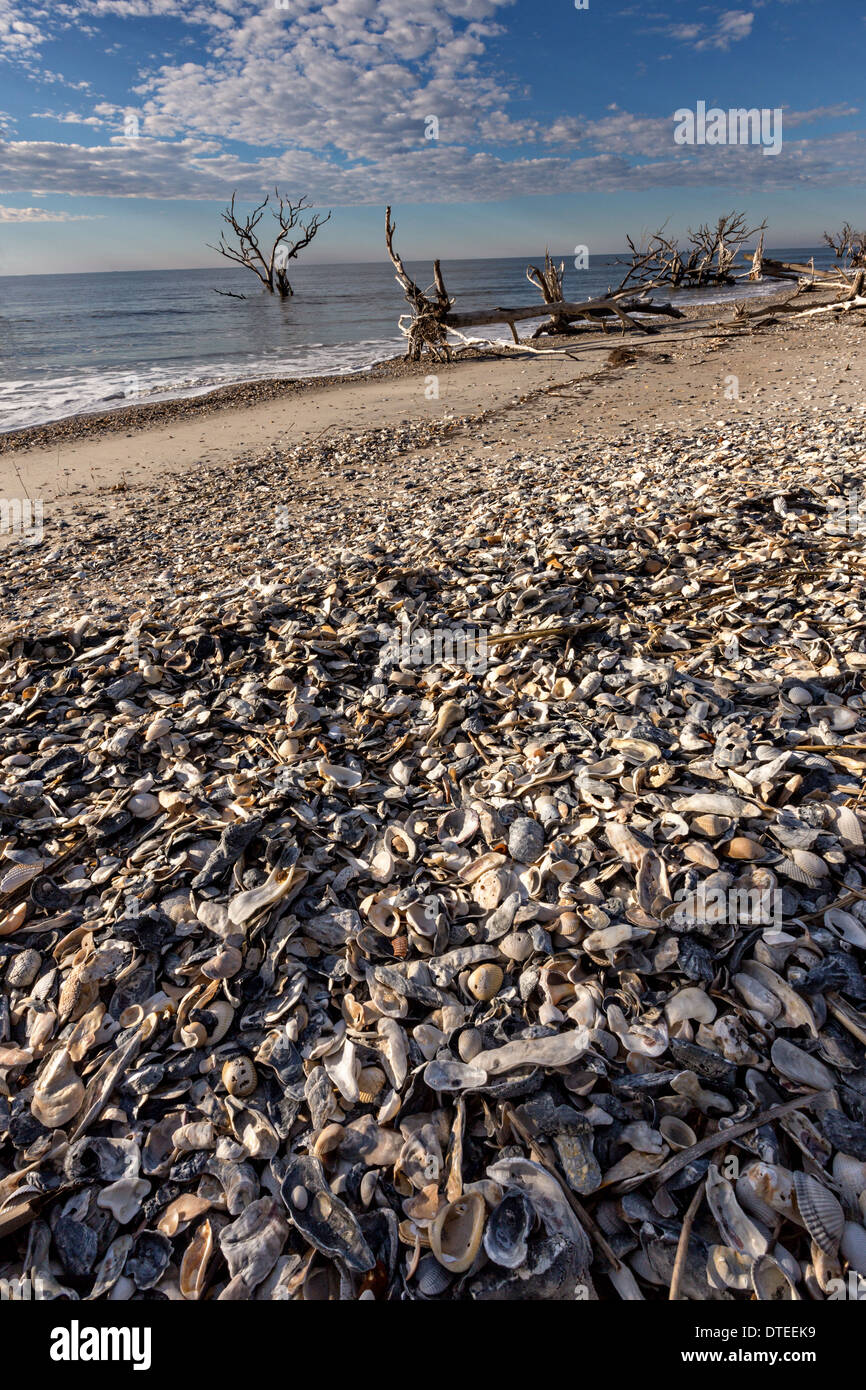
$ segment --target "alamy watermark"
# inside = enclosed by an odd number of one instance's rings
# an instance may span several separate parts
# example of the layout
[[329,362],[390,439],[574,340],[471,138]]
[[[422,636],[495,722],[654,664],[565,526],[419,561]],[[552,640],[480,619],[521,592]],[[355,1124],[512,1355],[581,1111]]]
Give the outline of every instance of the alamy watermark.
[[0,498],[0,536],[7,533],[20,537],[32,544],[41,542],[43,535],[43,523],[44,505],[42,499],[10,499]]
[[698,101],[694,111],[689,108],[679,108],[674,114],[674,143],[681,145],[762,145],[764,155],[777,155],[782,149],[783,108],[733,108],[727,111],[714,107],[707,110],[705,101]]
[[421,627],[412,628],[411,620],[404,614],[399,614],[399,627],[391,629],[381,651],[380,662],[406,666],[428,666],[449,663],[459,665],[472,672],[485,673],[488,667],[488,652],[487,633],[476,628],[456,629],[441,627],[430,630]]
[[835,535],[857,535],[866,533],[866,499],[861,491],[849,490],[845,496],[827,498],[827,519],[826,528],[829,533]]

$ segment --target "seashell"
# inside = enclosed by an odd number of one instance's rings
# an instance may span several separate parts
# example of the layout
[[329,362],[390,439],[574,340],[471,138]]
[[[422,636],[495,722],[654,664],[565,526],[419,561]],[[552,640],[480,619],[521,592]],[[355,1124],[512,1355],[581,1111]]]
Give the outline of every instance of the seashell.
[[736,836],[726,843],[725,850],[727,856],[734,859],[755,861],[764,859],[766,855],[765,849],[756,841],[747,836]]
[[452,1274],[465,1272],[474,1262],[480,1250],[484,1228],[486,1207],[483,1196],[475,1192],[466,1192],[464,1196],[442,1208],[437,1215],[430,1228],[430,1240],[432,1252],[441,1265]]
[[453,1282],[450,1275],[434,1255],[426,1253],[419,1261],[415,1276],[418,1289],[426,1298],[437,1297],[444,1292]]
[[157,1229],[171,1238],[184,1231],[195,1218],[210,1208],[211,1202],[206,1198],[189,1192],[174,1199],[164,1210],[157,1224]]
[[13,892],[34,880],[41,874],[44,866],[43,861],[39,860],[31,863],[14,864],[11,868],[7,869],[0,879],[0,893],[6,894]]
[[665,1115],[659,1121],[659,1131],[667,1144],[675,1152],[692,1147],[696,1144],[697,1138],[693,1129],[676,1115]]
[[28,903],[24,900],[0,918],[0,938],[10,936],[19,930],[26,920],[28,911]]
[[137,793],[130,797],[126,804],[126,810],[135,817],[141,819],[148,819],[157,815],[161,808],[158,798],[148,793]]
[[140,1211],[142,1203],[151,1190],[151,1185],[146,1179],[123,1178],[102,1189],[96,1198],[97,1206],[109,1210],[120,1225],[125,1225],[132,1221]]
[[181,1260],[178,1283],[182,1298],[190,1300],[200,1300],[206,1291],[213,1267],[218,1248],[217,1241],[218,1228],[213,1220],[209,1218],[200,1223],[186,1247]]
[[390,1084],[398,1091],[402,1089],[407,1073],[408,1062],[405,1035],[395,1019],[381,1018],[377,1024],[377,1030],[382,1039],[381,1055]]
[[154,1287],[162,1277],[168,1266],[172,1251],[168,1238],[162,1232],[144,1229],[137,1233],[124,1267],[124,1273],[132,1279],[137,1289],[145,1291]]
[[435,1128],[427,1123],[407,1138],[401,1150],[395,1168],[403,1173],[413,1187],[421,1191],[431,1185],[437,1186],[444,1166],[442,1151]]
[[511,858],[520,863],[529,864],[533,863],[543,854],[546,838],[544,828],[539,822],[527,817],[521,817],[514,821],[508,829],[508,851]]
[[481,1033],[476,1028],[466,1028],[460,1034],[457,1041],[457,1048],[460,1058],[465,1062],[471,1062],[483,1048],[483,1039]]
[[424,1083],[431,1090],[444,1092],[478,1089],[487,1085],[487,1073],[484,1069],[450,1059],[435,1058],[428,1063],[423,1072]]
[[768,1239],[738,1203],[733,1185],[723,1177],[716,1166],[711,1163],[707,1171],[706,1190],[707,1201],[727,1244],[737,1251],[756,1258],[766,1253],[769,1247]]
[[810,1175],[798,1171],[793,1174],[794,1190],[799,1217],[817,1246],[828,1255],[835,1257],[838,1252],[840,1240],[845,1222],[844,1212],[839,1202],[830,1191]]
[[784,1039],[776,1038],[771,1047],[771,1059],[777,1071],[786,1079],[797,1085],[811,1088],[815,1090],[831,1090],[835,1084],[834,1077],[828,1068],[818,1059]]
[[67,1049],[59,1046],[51,1055],[42,1070],[35,1084],[31,1108],[34,1117],[44,1126],[51,1129],[65,1126],[81,1109],[85,1096],[85,1086],[75,1072]]
[[316,771],[325,784],[346,789],[353,789],[359,786],[363,779],[362,774],[355,769],[330,763],[325,757],[316,762]]
[[[866,1190],[866,1161],[844,1152],[838,1152],[833,1156],[832,1175],[841,1192],[846,1203],[855,1207]],[[824,1121],[828,1118],[825,1111]]]
[[[349,1207],[331,1192],[325,1181],[320,1161],[316,1157],[293,1155],[288,1159],[280,1186],[280,1192],[292,1221],[308,1242],[325,1255],[344,1261],[350,1269],[362,1273],[374,1267],[375,1260]],[[304,1189],[308,1199],[302,1207],[292,1201],[292,1194],[299,1188]]]
[[736,1180],[735,1190],[738,1200],[747,1211],[765,1226],[772,1228],[779,1215],[795,1220],[799,1220],[793,1183],[793,1174],[778,1165],[757,1162],[748,1165]]
[[749,803],[734,795],[723,793],[694,793],[673,801],[673,810],[678,813],[723,816],[737,821],[749,813]]
[[556,1068],[569,1066],[588,1050],[591,1040],[586,1028],[578,1028],[550,1037],[513,1041],[498,1048],[483,1050],[476,1055],[472,1064],[473,1069],[483,1070],[488,1077],[500,1075],[522,1066],[538,1066]]
[[667,1026],[663,1021],[651,1025],[638,1020],[627,1021],[623,1012],[618,1006],[612,1004],[607,1007],[607,1021],[609,1030],[616,1035],[629,1052],[636,1052],[648,1057],[657,1057],[667,1050],[669,1039]]
[[[94,1300],[112,1292],[119,1280],[128,1254],[133,1242],[132,1236],[126,1233],[112,1241],[105,1253],[96,1273],[94,1285],[87,1300]],[[130,1285],[130,1296],[134,1289],[134,1285]]]
[[236,895],[229,904],[228,912],[229,920],[240,927],[287,896],[294,887],[303,885],[296,877],[293,870],[275,868],[270,873],[265,883],[259,887]]
[[713,814],[706,813],[695,816],[691,823],[691,828],[701,834],[709,838],[719,838],[728,832],[735,823],[733,817]]
[[495,965],[485,964],[477,968],[469,977],[467,987],[477,1000],[488,1001],[497,994],[502,985],[504,976],[501,968]]
[[461,723],[465,717],[466,710],[459,702],[452,700],[446,700],[437,712],[427,743],[428,747],[438,742],[444,732],[455,725]]
[[534,1223],[535,1215],[531,1204],[523,1192],[513,1191],[505,1194],[502,1200],[492,1211],[485,1225],[483,1235],[483,1245],[487,1257],[503,1268],[516,1269],[524,1264],[527,1256],[527,1242]]
[[729,1288],[742,1291],[750,1288],[752,1272],[755,1263],[754,1256],[725,1245],[712,1245],[708,1251],[707,1270],[707,1281],[718,1289]]
[[376,1067],[365,1067],[360,1069],[358,1075],[359,1099],[362,1104],[373,1104],[385,1086],[387,1080],[383,1071]]
[[257,1089],[258,1079],[256,1069],[251,1059],[245,1056],[238,1056],[229,1059],[224,1063],[221,1073],[221,1077],[223,1084],[230,1095],[243,1098],[252,1094]]
[[268,1196],[253,1202],[229,1225],[225,1226],[219,1233],[219,1244],[232,1279],[242,1279],[246,1297],[267,1278],[280,1256],[289,1234],[289,1227],[274,1199]]
[[754,1261],[751,1272],[751,1286],[757,1299],[764,1302],[777,1301],[798,1301],[800,1297],[787,1272],[770,1254],[765,1254]]
[[857,1222],[845,1221],[839,1244],[839,1252],[850,1268],[866,1279],[866,1227]]
[[670,996],[665,1005],[665,1015],[670,1025],[685,1020],[696,1020],[702,1023],[711,1023],[716,1017],[716,1006],[704,990],[694,987],[688,987]]

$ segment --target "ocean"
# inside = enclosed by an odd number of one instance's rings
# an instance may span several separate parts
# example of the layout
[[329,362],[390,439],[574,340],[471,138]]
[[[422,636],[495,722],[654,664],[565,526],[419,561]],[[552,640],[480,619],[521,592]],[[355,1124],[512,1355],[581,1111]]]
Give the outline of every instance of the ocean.
[[[290,273],[295,295],[283,302],[262,291],[252,273],[239,267],[223,268],[0,277],[0,432],[132,404],[197,395],[234,382],[358,372],[406,350],[396,322],[408,309],[389,262],[369,264],[297,264]],[[460,312],[483,306],[532,303],[539,292],[524,279],[528,261],[542,262],[544,256],[443,261],[444,281]],[[565,257],[565,294],[576,301],[596,297],[618,283],[625,271],[613,255],[598,255],[581,271],[573,269],[573,257]],[[754,286],[745,284],[689,295],[657,291],[655,297],[681,303],[739,299],[777,290],[780,281]],[[766,253],[778,259],[807,260],[812,254],[819,269],[833,264],[832,253],[826,248],[773,248]],[[423,288],[433,279],[430,262],[406,262],[408,270]],[[508,337],[508,328],[501,324],[473,330],[475,337]],[[249,296],[242,300],[216,294],[215,289]]]

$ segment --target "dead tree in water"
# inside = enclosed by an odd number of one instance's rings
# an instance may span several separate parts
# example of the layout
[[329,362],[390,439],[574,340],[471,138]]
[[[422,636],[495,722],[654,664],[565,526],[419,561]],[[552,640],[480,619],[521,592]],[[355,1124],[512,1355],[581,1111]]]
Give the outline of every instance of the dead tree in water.
[[[305,224],[300,215],[310,207],[304,196],[296,204],[285,198],[275,189],[276,206],[272,210],[280,229],[273,242],[269,253],[262,249],[257,228],[269,203],[269,195],[241,221],[235,210],[236,190],[232,195],[231,203],[221,216],[237,240],[237,246],[232,245],[223,231],[218,247],[207,244],[226,258],[253,271],[268,291],[286,299],[294,294],[288,278],[288,266],[311,242],[321,226],[329,220],[331,212],[324,216],[315,213]],[[301,231],[295,240],[289,241],[289,235],[297,226]]]
[[391,218],[391,209],[389,205],[386,209],[385,235],[387,251],[396,271],[396,277],[403,289],[405,297],[412,308],[412,319],[407,329],[403,324],[404,314],[398,323],[407,340],[407,358],[417,362],[425,349],[435,357],[451,360],[451,351],[444,325],[444,318],[452,304],[445,288],[439,259],[433,262],[435,299],[430,298],[430,290],[422,292],[408,274],[393,242],[395,224]]

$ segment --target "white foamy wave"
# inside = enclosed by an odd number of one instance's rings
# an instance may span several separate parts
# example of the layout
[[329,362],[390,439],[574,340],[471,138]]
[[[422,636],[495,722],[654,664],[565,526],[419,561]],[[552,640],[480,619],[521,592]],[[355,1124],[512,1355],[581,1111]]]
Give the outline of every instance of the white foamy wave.
[[336,346],[309,344],[299,356],[280,359],[273,356],[180,369],[149,366],[140,370],[71,373],[49,379],[36,378],[0,381],[0,433],[51,423],[78,414],[86,415],[155,402],[196,397],[226,386],[251,381],[304,379],[325,375],[346,375],[361,372],[404,351],[404,340],[398,338],[391,340],[369,340]]

